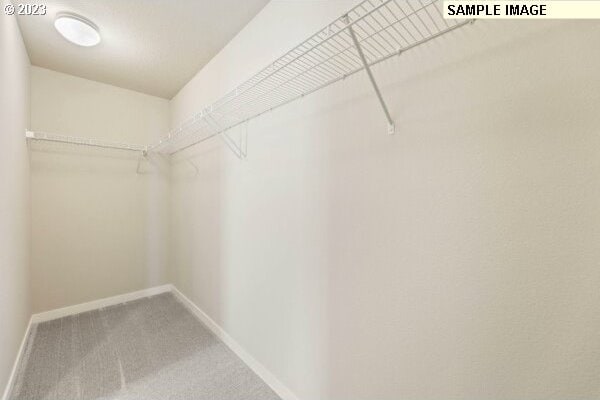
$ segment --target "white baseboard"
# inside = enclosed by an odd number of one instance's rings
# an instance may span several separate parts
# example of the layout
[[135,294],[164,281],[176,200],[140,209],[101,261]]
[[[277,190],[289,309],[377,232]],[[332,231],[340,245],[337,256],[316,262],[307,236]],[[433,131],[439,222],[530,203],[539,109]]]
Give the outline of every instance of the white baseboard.
[[167,292],[171,292],[204,324],[274,391],[284,400],[299,400],[296,396],[268,370],[248,353],[221,327],[174,286],[170,284],[164,285],[80,304],[44,312],[32,315],[28,325],[20,347],[9,379],[3,395],[2,400],[7,400],[15,378],[17,369],[25,349],[25,345],[31,329],[32,325],[43,322],[119,304]]
[[260,363],[244,350],[242,346],[238,343],[221,327],[173,285],[172,290],[175,296],[179,298],[186,307],[202,322],[224,343],[277,394],[283,400],[298,400],[294,393],[282,383],[269,371]]
[[98,309],[105,307],[119,304],[170,291],[172,290],[172,286],[170,283],[165,285],[159,286],[138,291],[119,295],[71,306],[39,313],[32,316],[32,323],[38,323],[52,320],[64,317]]
[[12,388],[16,375],[17,369],[19,365],[24,352],[27,339],[29,337],[29,333],[31,329],[32,324],[32,318],[30,318],[24,335],[20,346],[16,356],[14,364],[3,394],[2,400],[8,400],[8,396],[11,388]]
[[25,345],[31,329],[32,325],[60,318],[71,315],[75,315],[80,313],[139,299],[150,296],[167,292],[171,292],[174,287],[170,284],[164,285],[102,299],[48,311],[32,315],[29,322],[18,352],[2,398],[2,400],[8,400],[8,396],[14,382],[17,369],[22,357],[25,349]]

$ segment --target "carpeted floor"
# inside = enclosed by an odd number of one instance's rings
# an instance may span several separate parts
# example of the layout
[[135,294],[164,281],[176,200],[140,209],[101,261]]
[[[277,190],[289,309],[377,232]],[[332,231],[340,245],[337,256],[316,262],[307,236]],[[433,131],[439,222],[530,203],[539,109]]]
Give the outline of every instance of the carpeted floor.
[[148,399],[274,400],[280,398],[170,293],[166,293],[144,299],[43,323],[33,326],[27,342],[25,355],[19,368],[9,400],[44,400]]

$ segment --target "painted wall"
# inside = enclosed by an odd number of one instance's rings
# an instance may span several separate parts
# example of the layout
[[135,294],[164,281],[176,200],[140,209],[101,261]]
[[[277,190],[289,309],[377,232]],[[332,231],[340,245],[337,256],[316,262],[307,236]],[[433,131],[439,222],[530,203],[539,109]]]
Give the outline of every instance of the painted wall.
[[[140,163],[140,174],[136,172],[140,154],[121,151],[91,149],[73,145],[31,143],[32,231],[32,272],[33,312],[39,312],[128,292],[166,283],[168,199],[168,166],[158,158]],[[35,67],[31,67],[31,130],[36,131],[133,143],[146,144],[168,131],[169,109],[167,100]]]
[[[0,331],[0,394],[3,390],[7,382],[30,316],[29,287],[29,253],[30,219],[29,169],[28,156],[24,133],[29,123],[29,61],[16,20],[13,16],[8,16],[1,12],[0,17],[0,94],[0,320],[2,324]],[[2,7],[7,3],[0,1]]]
[[[171,280],[190,298],[301,399],[440,399],[595,398],[600,396],[600,344],[596,339],[600,324],[600,179],[600,135],[599,24],[593,21],[489,22],[468,26],[376,67],[375,72],[396,122],[397,135],[387,136],[385,119],[365,76],[356,76],[250,122],[248,159],[240,161],[218,140],[203,143],[174,158],[172,173]],[[272,2],[170,102],[174,127],[350,6],[347,2]],[[186,162],[189,158],[200,169],[197,175]]]

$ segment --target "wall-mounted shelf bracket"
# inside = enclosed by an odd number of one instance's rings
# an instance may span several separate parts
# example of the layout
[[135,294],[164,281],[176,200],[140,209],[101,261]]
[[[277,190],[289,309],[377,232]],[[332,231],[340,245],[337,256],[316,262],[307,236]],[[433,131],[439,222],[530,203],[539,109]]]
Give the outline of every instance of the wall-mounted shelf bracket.
[[240,130],[239,137],[236,139],[231,137],[229,133],[225,132],[225,131],[221,133],[221,137],[233,153],[240,159],[244,159],[247,155],[247,123],[239,126]]
[[224,142],[231,151],[240,159],[245,158],[247,153],[246,148],[246,141],[245,130],[244,126],[241,126],[242,130],[239,137],[237,140],[231,137],[227,129],[223,129],[216,120],[212,114],[207,113],[205,118],[207,122],[214,130]]
[[221,138],[230,150],[240,159],[244,158],[239,145],[235,142],[235,140],[231,138],[227,132],[222,132],[220,135]]
[[395,125],[390,113],[384,100],[373,74],[369,64],[364,54],[362,47],[350,22],[348,15],[344,15],[343,19],[346,24],[352,40],[354,45],[361,60],[363,66],[366,72],[373,87],[377,97],[386,117],[388,124],[387,134],[395,134]]

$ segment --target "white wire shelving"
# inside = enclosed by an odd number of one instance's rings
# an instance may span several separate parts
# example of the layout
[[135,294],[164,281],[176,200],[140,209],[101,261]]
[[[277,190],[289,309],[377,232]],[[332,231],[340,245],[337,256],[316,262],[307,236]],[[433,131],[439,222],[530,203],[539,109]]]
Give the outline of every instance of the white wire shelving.
[[127,150],[141,151],[145,157],[148,151],[171,155],[216,136],[220,136],[231,150],[241,159],[246,156],[246,133],[245,128],[237,141],[227,131],[244,124],[254,118],[328,86],[360,71],[365,70],[374,89],[388,123],[388,133],[394,133],[394,122],[375,80],[371,67],[471,22],[467,20],[443,19],[442,0],[364,0],[345,14],[322,29],[215,102],[187,120],[160,140],[147,146],[132,144],[108,142],[64,136],[33,133],[28,138]]
[[62,135],[40,132],[26,131],[26,138],[39,141],[54,142],[102,148],[120,150],[141,152],[145,153],[147,150],[147,146],[145,145],[118,142],[114,142],[80,137]]
[[388,133],[394,133],[394,123],[373,76],[370,67],[464,25],[471,20],[448,20],[443,18],[441,0],[365,0],[345,14],[291,50],[245,82],[208,107],[186,121],[160,141],[149,146],[149,150],[173,154],[208,139],[221,134],[227,145],[240,157],[245,156],[245,149],[227,135],[227,131],[269,111],[307,95],[365,69],[369,77],[384,111],[389,126]]

